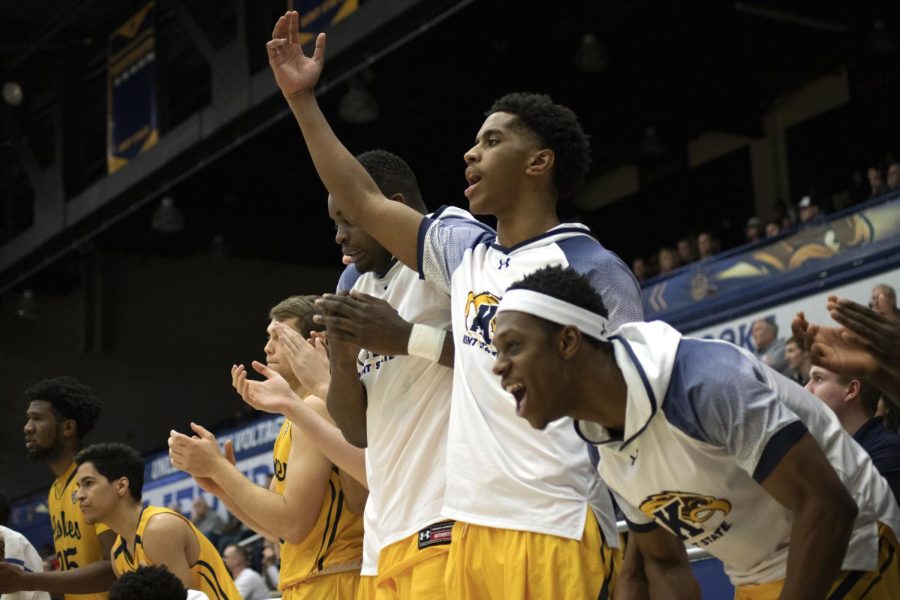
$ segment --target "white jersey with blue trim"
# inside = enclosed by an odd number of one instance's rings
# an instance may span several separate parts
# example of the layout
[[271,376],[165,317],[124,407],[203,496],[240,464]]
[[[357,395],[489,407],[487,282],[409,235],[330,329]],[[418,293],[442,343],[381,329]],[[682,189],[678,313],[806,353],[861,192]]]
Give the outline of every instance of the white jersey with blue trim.
[[[366,426],[367,434],[366,468],[370,495],[377,497],[377,504],[365,510],[364,575],[373,575],[372,554],[440,520],[446,485],[445,451],[451,396],[452,370],[428,359],[409,355],[385,356],[362,349],[357,362],[360,378],[367,392]],[[385,300],[408,322],[422,324],[446,330],[450,329],[450,303],[448,294],[433,283],[421,280],[415,271],[395,261],[385,274],[370,272],[359,275],[351,286],[353,290]],[[339,288],[352,278],[352,274],[345,274]]]
[[[455,350],[453,389],[447,447],[447,491],[443,513],[449,518],[489,527],[534,532],[581,540],[589,501],[596,510],[608,545],[616,547],[617,541],[609,496],[599,485],[585,445],[574,432],[570,418],[551,422],[544,431],[536,430],[515,414],[515,403],[492,370],[496,353],[492,341],[496,309],[507,288],[528,274],[546,266],[571,267],[586,276],[605,299],[614,325],[642,318],[640,292],[636,280],[621,260],[591,237],[586,226],[565,223],[510,249],[496,244],[496,233],[457,208],[437,210],[443,220],[424,219],[420,228],[418,259],[422,276],[450,292]],[[443,217],[448,212],[460,218]]]
[[842,568],[848,570],[875,570],[878,548],[877,522],[881,522],[898,532],[900,512],[887,483],[877,472],[868,456],[842,428],[834,414],[821,401],[744,350],[726,342],[685,338],[663,322],[625,324],[612,337],[616,361],[627,383],[626,424],[621,438],[613,439],[605,429],[594,423],[576,421],[576,428],[586,440],[596,443],[600,456],[598,471],[618,497],[630,527],[639,531],[661,526],[686,542],[701,547],[720,559],[734,585],[752,585],[785,578],[792,520],[790,511],[768,494],[761,484],[795,443],[809,431],[860,508]]
[[[0,562],[4,562],[28,573],[38,573],[43,572],[43,560],[29,541],[21,534],[0,524],[0,544],[3,548],[3,553],[0,553]],[[0,600],[50,600],[50,596],[47,592],[37,591],[23,591],[14,593],[0,594]]]

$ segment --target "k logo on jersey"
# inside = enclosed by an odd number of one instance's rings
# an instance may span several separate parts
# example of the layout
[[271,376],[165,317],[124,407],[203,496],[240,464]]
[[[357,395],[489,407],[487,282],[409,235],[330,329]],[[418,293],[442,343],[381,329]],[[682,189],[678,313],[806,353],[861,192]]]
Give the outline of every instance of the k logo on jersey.
[[639,508],[645,514],[653,518],[683,540],[690,540],[708,532],[706,522],[719,512],[723,518],[729,514],[732,508],[731,504],[728,500],[688,493],[670,491],[666,491],[651,496],[642,502]]
[[495,317],[500,299],[492,294],[485,292],[480,293],[468,292],[465,316],[468,337],[478,341],[487,346],[492,346],[492,340],[495,328]]

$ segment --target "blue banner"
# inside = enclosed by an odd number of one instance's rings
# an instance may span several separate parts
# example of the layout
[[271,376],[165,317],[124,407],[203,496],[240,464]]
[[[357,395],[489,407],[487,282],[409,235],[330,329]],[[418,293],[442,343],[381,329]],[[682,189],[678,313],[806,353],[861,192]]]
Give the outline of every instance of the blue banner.
[[288,6],[300,13],[300,41],[302,45],[314,40],[318,33],[325,31],[332,25],[339,22],[357,10],[358,6],[358,0],[288,0]]
[[900,245],[900,195],[895,194],[836,214],[774,239],[743,247],[683,267],[669,274],[652,279],[642,286],[644,313],[646,320],[664,320],[676,327],[690,330],[705,326],[704,319],[726,319],[740,307],[745,312],[805,294],[825,284],[832,286],[851,279],[865,276],[871,270],[886,270],[897,256],[897,249]]
[[156,144],[159,136],[157,117],[155,34],[155,3],[150,3],[109,36],[107,76],[108,105],[107,158],[109,174],[115,172],[144,151]]

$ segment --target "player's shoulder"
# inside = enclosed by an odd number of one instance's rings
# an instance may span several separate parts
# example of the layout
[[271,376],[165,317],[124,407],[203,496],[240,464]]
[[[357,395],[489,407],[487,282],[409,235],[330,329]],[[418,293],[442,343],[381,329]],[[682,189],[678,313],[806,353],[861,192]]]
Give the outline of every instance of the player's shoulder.
[[189,532],[191,528],[186,518],[170,510],[157,507],[148,507],[148,509],[153,509],[146,518],[142,534],[142,541],[146,545],[147,541],[156,539],[161,536],[180,535]]

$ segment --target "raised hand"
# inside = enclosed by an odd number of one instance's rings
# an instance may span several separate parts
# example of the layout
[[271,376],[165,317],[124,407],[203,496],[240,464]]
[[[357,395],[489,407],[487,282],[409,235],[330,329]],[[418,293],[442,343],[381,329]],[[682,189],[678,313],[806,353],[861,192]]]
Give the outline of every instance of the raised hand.
[[805,350],[809,352],[812,363],[834,372],[847,375],[860,376],[868,376],[875,375],[879,368],[874,356],[857,343],[853,335],[843,328],[827,327],[808,323],[803,313],[799,312],[792,322],[792,331]]
[[252,366],[257,372],[265,377],[265,381],[246,380],[242,396],[249,405],[258,410],[278,414],[284,414],[292,403],[303,401],[292,391],[287,381],[275,371],[254,360]]
[[214,435],[198,424],[191,423],[191,427],[196,435],[190,437],[174,430],[170,431],[168,442],[170,459],[175,467],[196,477],[212,477],[219,462],[223,460],[228,460],[220,451],[218,444]]
[[394,308],[386,301],[353,290],[349,295],[345,294],[326,294],[316,302],[325,314],[314,317],[317,321],[325,324],[331,343],[337,341],[351,344],[377,354],[388,355],[406,354],[412,324],[402,319]]
[[296,330],[281,323],[275,323],[274,328],[279,343],[292,371],[300,384],[310,392],[323,397],[327,394],[327,390],[330,382],[329,358],[324,342],[320,336],[311,336],[309,340],[304,339]]
[[[869,353],[881,369],[895,377],[900,377],[900,319],[891,318],[885,310],[882,314],[848,299],[828,296],[827,308],[832,319],[844,326],[843,336],[857,346]],[[884,302],[883,293],[877,300]]]
[[305,55],[299,42],[299,14],[295,11],[288,11],[278,19],[274,28],[271,41],[266,43],[270,67],[274,73],[275,79],[285,98],[290,99],[306,93],[312,93],[323,69],[326,41],[325,33],[320,33],[317,37],[313,56],[309,58]]

